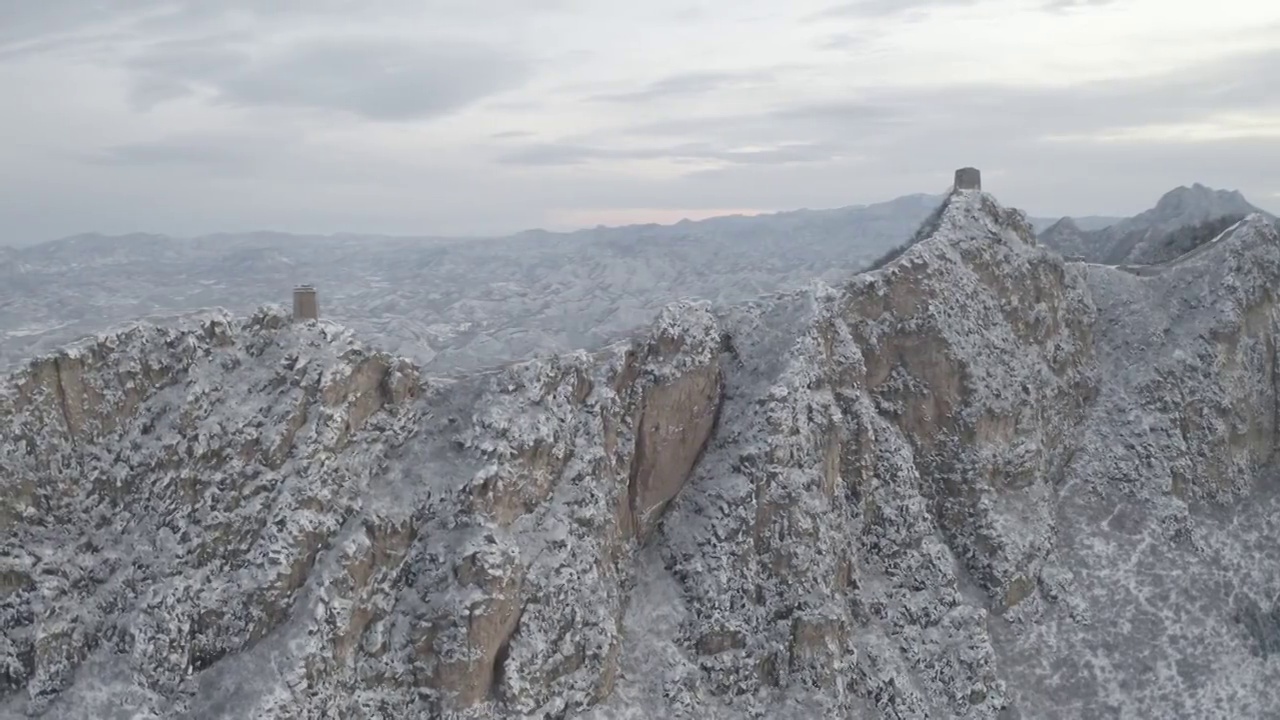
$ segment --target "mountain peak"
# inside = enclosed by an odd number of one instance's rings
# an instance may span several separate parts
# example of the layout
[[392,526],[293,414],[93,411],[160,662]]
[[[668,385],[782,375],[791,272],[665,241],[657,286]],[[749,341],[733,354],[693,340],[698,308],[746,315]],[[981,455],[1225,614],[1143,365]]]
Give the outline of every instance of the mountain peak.
[[1081,229],[1075,220],[1070,217],[1063,217],[1044,230],[1042,235],[1047,236],[1054,236],[1080,233]]
[[1239,219],[1261,211],[1249,203],[1239,191],[1214,189],[1198,182],[1188,186],[1179,186],[1162,195],[1155,206],[1137,215],[1097,231],[1067,232],[1060,226],[1055,233],[1045,232],[1043,239],[1064,254],[1080,256],[1093,262],[1116,265],[1142,265],[1157,264],[1178,257],[1201,243],[1211,239]]
[[957,187],[943,200],[917,230],[911,240],[887,253],[867,268],[870,272],[885,267],[919,245],[926,254],[936,252],[939,245],[963,249],[977,243],[996,243],[1012,248],[1030,247],[1037,245],[1034,229],[1023,211],[1002,206],[993,196],[978,189]]
[[1180,186],[1164,194],[1157,203],[1154,209],[1155,216],[1161,218],[1175,218],[1180,219],[1190,215],[1207,216],[1217,216],[1231,214],[1247,214],[1256,210],[1238,190],[1217,190],[1199,183],[1195,183],[1189,187]]

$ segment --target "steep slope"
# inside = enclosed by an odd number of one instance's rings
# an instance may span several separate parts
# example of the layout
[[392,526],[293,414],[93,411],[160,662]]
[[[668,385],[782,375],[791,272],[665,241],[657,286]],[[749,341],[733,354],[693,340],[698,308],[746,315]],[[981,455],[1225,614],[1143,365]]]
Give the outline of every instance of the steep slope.
[[271,632],[289,611],[324,540],[362,499],[390,449],[414,427],[407,403],[420,389],[415,370],[403,361],[362,350],[347,333],[332,326],[294,327],[277,311],[265,311],[240,324],[224,313],[205,314],[170,328],[137,326],[34,361],[12,379],[0,398],[4,432],[0,455],[0,525],[17,530],[0,537],[0,626],[0,692],[21,688],[37,712],[72,681],[78,667],[96,654],[113,658],[87,680],[88,691],[112,678],[123,678],[132,703],[144,707],[173,692],[188,677]]
[[665,519],[659,555],[682,589],[687,612],[683,625],[660,642],[684,662],[678,671],[636,673],[650,697],[669,697],[689,715],[706,715],[705,696],[723,697],[727,717],[756,709],[768,717],[920,716],[993,717],[1012,701],[987,633],[988,616],[1022,600],[1039,555],[1051,541],[1052,481],[1068,456],[1069,429],[1081,418],[1089,390],[1091,308],[1079,270],[1069,272],[1055,255],[1037,248],[1025,219],[978,193],[959,193],[948,203],[934,232],[880,272],[860,277],[841,290],[825,288],[741,311],[729,324],[738,370],[728,374],[723,424],[704,462]]
[[[1041,594],[1010,627],[997,626],[1003,664],[1025,689],[1024,709],[1031,717],[1266,717],[1280,709],[1276,683],[1280,670],[1266,658],[1275,648],[1276,616],[1269,614],[1280,587],[1276,543],[1278,500],[1273,462],[1277,428],[1276,335],[1280,313],[1273,292],[1280,274],[1280,239],[1266,218],[1255,214],[1190,255],[1138,275],[1107,267],[1088,266],[1088,284],[1100,311],[1095,333],[1100,383],[1098,398],[1081,429],[1081,444],[1060,486],[1056,513],[1057,543],[1040,572]],[[1056,587],[1069,577],[1073,590]]]
[[[218,313],[173,328],[135,327],[35,361],[14,377],[0,405],[5,430],[0,512],[16,532],[3,537],[0,668],[10,710],[56,717],[100,717],[118,706],[145,716],[245,717],[350,716],[469,707],[500,693],[512,707],[555,700],[582,704],[607,693],[631,544],[651,534],[657,515],[685,480],[715,422],[721,388],[716,321],[704,308],[677,306],[664,314],[651,339],[607,350],[528,364],[454,383],[422,384],[406,362],[364,350],[330,324],[291,325],[280,312],[267,310],[242,323]],[[583,617],[564,618],[564,608],[577,605]]]
[[1259,717],[1279,709],[1273,600],[1280,591],[1271,464],[1276,428],[1275,284],[1280,278],[1280,240],[1266,218],[1254,215],[1173,263],[1135,271],[1069,262],[1038,244],[1025,217],[977,191],[951,194],[919,240],[878,271],[713,312],[703,303],[667,307],[647,334],[601,350],[528,362],[448,381],[419,381],[411,364],[361,349],[331,324],[292,324],[270,309],[242,322],[217,313],[171,328],[133,328],[33,362],[13,378],[0,403],[0,509],[18,531],[2,541],[3,712],[98,718],[122,708],[143,717],[797,717]]
[[1040,240],[1067,256],[1080,257],[1088,261],[1115,265],[1126,264],[1156,264],[1169,261],[1216,236],[1222,230],[1250,214],[1263,212],[1249,203],[1238,191],[1215,190],[1197,183],[1189,187],[1179,187],[1163,195],[1153,208],[1099,230],[1083,230],[1068,217],[1040,233]]

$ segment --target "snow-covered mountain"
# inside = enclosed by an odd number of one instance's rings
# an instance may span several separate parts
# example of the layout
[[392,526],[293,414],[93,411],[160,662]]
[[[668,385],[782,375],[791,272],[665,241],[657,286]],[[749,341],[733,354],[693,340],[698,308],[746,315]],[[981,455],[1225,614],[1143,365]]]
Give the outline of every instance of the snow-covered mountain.
[[1040,232],[1040,239],[1047,245],[1070,257],[1079,257],[1088,261],[1115,265],[1130,264],[1150,264],[1168,261],[1217,236],[1219,232],[1247,215],[1255,213],[1271,216],[1250,204],[1238,191],[1216,190],[1197,183],[1189,187],[1178,187],[1162,196],[1154,207],[1134,217],[1120,220],[1100,229],[1092,228],[1070,218],[1064,218]]
[[264,303],[287,302],[294,283],[317,284],[322,315],[347,325],[384,349],[410,357],[432,371],[464,370],[542,354],[597,346],[644,326],[665,304],[682,297],[698,297],[725,304],[804,284],[816,277],[836,280],[902,242],[941,200],[941,196],[915,195],[880,204],[831,210],[806,210],[751,217],[725,217],[696,222],[597,229],[565,234],[534,231],[507,238],[484,240],[413,239],[347,235],[308,237],[271,233],[208,236],[187,241],[151,235],[79,236],[17,250],[0,264],[0,367],[138,317],[169,316],[215,306],[246,315]]
[[163,319],[209,307],[223,307],[245,315],[264,303],[287,301],[293,283],[317,283],[323,315],[353,328],[380,347],[410,357],[433,372],[468,370],[544,353],[598,346],[644,326],[665,304],[683,297],[705,298],[722,305],[805,284],[816,277],[832,281],[861,268],[905,240],[942,199],[942,195],[911,195],[883,203],[826,210],[802,210],[757,216],[731,216],[665,226],[649,225],[558,233],[532,231],[497,239],[400,238],[356,235],[300,236],[278,233],[218,234],[186,240],[143,234],[121,236],[81,235],[19,249],[0,247],[0,367],[10,366],[35,354],[140,317]]
[[1029,217],[1029,221],[1035,231],[1039,234],[1063,219],[1070,219],[1075,226],[1086,231],[1102,230],[1127,218],[1112,216],[1080,216],[1082,217],[1060,218],[1056,219]]
[[1280,667],[1271,658],[1280,630],[1280,498],[1275,481],[1280,236],[1256,213],[1172,263],[1132,269],[1068,262],[1039,244],[1025,217],[975,190],[953,193],[918,241],[879,270],[719,308],[689,301],[666,306],[646,333],[604,348],[434,380],[408,361],[367,349],[331,322],[292,323],[279,308],[241,318],[222,312],[120,330],[28,362],[0,390],[0,525],[0,672],[0,712],[58,717],[577,717],[590,718],[1083,717],[1266,717],[1280,711]]

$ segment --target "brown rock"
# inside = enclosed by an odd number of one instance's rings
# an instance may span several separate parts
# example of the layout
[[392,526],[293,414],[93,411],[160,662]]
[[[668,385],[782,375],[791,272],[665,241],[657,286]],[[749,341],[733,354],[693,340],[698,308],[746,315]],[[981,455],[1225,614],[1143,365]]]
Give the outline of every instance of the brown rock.
[[636,537],[643,541],[656,525],[662,510],[684,485],[708,441],[716,422],[722,389],[719,366],[705,366],[690,371],[672,382],[650,388],[645,394],[637,435],[635,455],[629,485],[630,510]]

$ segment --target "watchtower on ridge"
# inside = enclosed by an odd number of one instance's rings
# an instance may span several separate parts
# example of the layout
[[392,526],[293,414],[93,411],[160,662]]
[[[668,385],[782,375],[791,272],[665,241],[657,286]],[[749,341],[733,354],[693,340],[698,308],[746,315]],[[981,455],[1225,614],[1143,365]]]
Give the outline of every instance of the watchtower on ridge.
[[294,321],[303,320],[318,320],[318,302],[315,288],[310,285],[299,285],[293,289],[293,317]]
[[965,167],[955,171],[955,180],[954,184],[956,190],[976,190],[981,191],[981,174],[978,169],[970,167]]

